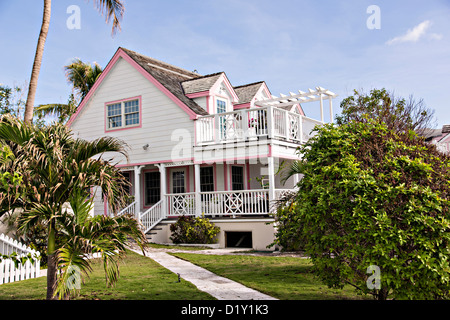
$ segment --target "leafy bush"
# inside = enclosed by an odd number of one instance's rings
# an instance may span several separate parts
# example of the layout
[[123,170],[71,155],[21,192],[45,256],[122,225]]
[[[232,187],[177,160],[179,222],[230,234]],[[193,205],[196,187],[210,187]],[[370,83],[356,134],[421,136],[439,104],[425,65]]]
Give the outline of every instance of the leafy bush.
[[[300,182],[295,207],[288,213],[291,220],[286,236],[298,238],[305,242],[305,251],[311,257],[316,275],[330,287],[340,288],[349,283],[366,293],[372,294],[379,299],[450,299],[450,157],[441,153],[432,145],[427,144],[412,131],[395,132],[382,123],[369,120],[365,123],[351,121],[340,126],[327,125],[316,130],[318,134],[298,150],[303,155],[303,161],[298,164],[304,176]],[[378,266],[380,273],[380,286],[368,282],[374,279],[369,271],[372,266]]]
[[298,232],[300,221],[298,221],[298,215],[296,212],[297,203],[294,202],[286,206],[280,206],[277,210],[275,215],[276,223],[276,229],[275,240],[269,247],[276,245],[280,245],[283,251],[299,251],[303,250],[305,245],[303,237],[298,237]]
[[171,225],[170,228],[172,234],[170,238],[173,242],[177,244],[181,243],[186,244],[212,244],[217,242],[216,236],[220,232],[220,228],[211,223],[209,219],[202,217],[182,216],[178,218],[177,222]]

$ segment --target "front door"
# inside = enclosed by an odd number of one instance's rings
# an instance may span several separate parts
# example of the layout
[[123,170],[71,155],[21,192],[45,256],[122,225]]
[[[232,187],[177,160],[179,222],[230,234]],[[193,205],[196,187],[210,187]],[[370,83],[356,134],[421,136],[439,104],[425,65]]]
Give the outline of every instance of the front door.
[[160,177],[160,173],[156,171],[154,172],[145,172],[144,177],[144,188],[145,192],[144,199],[144,203],[145,207],[150,207],[160,201],[161,197],[161,190],[160,186],[161,184]]

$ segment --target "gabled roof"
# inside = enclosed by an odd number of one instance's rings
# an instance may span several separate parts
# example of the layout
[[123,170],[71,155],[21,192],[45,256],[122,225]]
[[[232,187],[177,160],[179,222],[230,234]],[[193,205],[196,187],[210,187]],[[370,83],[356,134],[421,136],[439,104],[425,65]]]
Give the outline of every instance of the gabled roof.
[[67,124],[69,127],[74,122],[94,93],[106,77],[117,61],[122,58],[129,63],[145,77],[162,91],[181,108],[187,112],[191,119],[195,119],[200,115],[208,115],[208,113],[194,101],[184,95],[180,82],[201,76],[196,73],[192,72],[186,70],[137,53],[131,50],[119,47],[116,52],[99,77],[92,88],[78,106],[76,111],[69,120]]
[[264,80],[259,82],[234,87],[234,89],[239,98],[239,104],[241,104],[250,103],[257,93],[261,87],[263,84],[264,86]]
[[442,135],[442,129],[433,129],[427,128],[423,130],[422,135],[426,140],[430,140],[434,138],[439,137]]
[[183,81],[181,85],[186,95],[196,93],[207,91],[211,89],[224,72],[218,72],[220,73],[216,73],[195,78]]

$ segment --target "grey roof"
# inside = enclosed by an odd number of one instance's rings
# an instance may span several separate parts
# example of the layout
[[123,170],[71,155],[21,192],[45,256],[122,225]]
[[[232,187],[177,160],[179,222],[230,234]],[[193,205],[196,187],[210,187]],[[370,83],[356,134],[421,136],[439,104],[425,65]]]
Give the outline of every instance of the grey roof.
[[264,83],[264,81],[260,81],[260,82],[253,83],[245,85],[234,87],[234,89],[239,99],[239,104],[249,103],[255,96],[258,91]]
[[131,50],[121,47],[121,49],[162,85],[176,97],[198,115],[209,115],[205,110],[192,100],[185,96],[181,84],[183,81],[202,77],[198,74],[166,63],[140,54]]
[[433,138],[438,137],[442,135],[442,129],[437,129],[425,128],[421,134],[427,140],[429,140]]
[[184,90],[185,94],[190,94],[199,92],[203,92],[211,89],[211,88],[217,81],[224,72],[218,72],[220,73],[216,73],[208,75],[207,75],[193,79],[186,80],[182,82],[182,86]]

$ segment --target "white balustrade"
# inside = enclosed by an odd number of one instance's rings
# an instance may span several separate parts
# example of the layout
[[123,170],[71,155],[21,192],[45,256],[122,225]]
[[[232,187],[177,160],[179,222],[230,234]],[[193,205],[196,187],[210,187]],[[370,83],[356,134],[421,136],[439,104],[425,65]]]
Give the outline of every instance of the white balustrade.
[[227,215],[231,216],[242,215],[264,215],[269,213],[269,195],[268,190],[245,190],[243,191],[228,191],[206,192],[201,192],[202,204],[202,212],[206,215],[215,215],[220,216]]
[[176,194],[166,194],[167,212],[167,216],[195,216],[195,193],[180,193]]
[[140,215],[139,219],[142,225],[143,225],[144,233],[148,232],[151,229],[155,226],[162,220],[165,218],[164,202],[165,201],[161,200],[150,208]]
[[268,138],[283,139],[297,143],[302,143],[307,141],[310,137],[311,130],[317,125],[323,125],[321,121],[315,120],[301,115],[297,113],[274,107],[260,107],[200,117],[196,122],[196,136],[198,145],[213,143],[237,141],[249,139],[256,137],[267,136]]
[[120,211],[118,211],[120,212],[116,215],[119,216],[127,214],[131,215],[135,215],[136,210],[136,201],[134,201],[134,202],[130,204],[126,207]]

